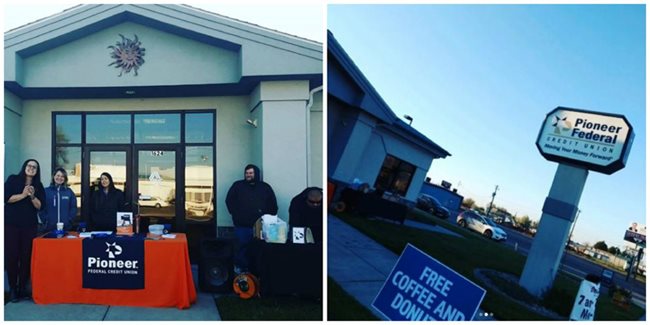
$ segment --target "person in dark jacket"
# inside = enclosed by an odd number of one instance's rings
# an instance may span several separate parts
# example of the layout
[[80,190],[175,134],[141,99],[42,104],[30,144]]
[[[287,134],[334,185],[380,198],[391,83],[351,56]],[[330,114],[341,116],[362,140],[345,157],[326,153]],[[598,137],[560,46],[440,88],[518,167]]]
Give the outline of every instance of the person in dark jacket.
[[45,223],[44,231],[49,232],[55,230],[57,222],[64,222],[64,230],[70,230],[72,227],[72,222],[76,216],[77,212],[77,201],[74,192],[68,186],[68,178],[66,170],[60,167],[55,169],[50,186],[45,189],[46,198],[44,208],[40,213],[41,221]]
[[322,189],[317,187],[309,187],[293,198],[291,201],[289,209],[289,221],[290,229],[289,233],[292,234],[292,227],[306,227],[310,228],[315,241],[313,242],[318,243],[322,242],[322,225],[323,221],[322,206],[322,197],[323,199]]
[[5,267],[7,272],[10,289],[10,302],[16,302],[21,298],[29,299],[30,295],[26,289],[30,277],[32,242],[37,234],[37,214],[45,198],[45,192],[40,179],[40,164],[34,159],[28,159],[23,164],[19,174],[9,176],[4,185],[4,227]]
[[124,196],[123,192],[115,187],[112,177],[109,173],[105,172],[101,174],[98,188],[92,193],[91,209],[90,214],[90,223],[91,229],[98,231],[116,231],[117,221],[116,222],[117,212],[125,212]]
[[262,181],[259,169],[257,166],[250,164],[245,167],[244,179],[234,182],[227,193],[226,202],[227,208],[232,217],[235,228],[235,234],[237,239],[235,261],[235,272],[239,273],[248,269],[250,263],[246,254],[248,245],[253,238],[253,228],[256,221],[264,214],[276,215],[278,208],[275,195],[270,185]]

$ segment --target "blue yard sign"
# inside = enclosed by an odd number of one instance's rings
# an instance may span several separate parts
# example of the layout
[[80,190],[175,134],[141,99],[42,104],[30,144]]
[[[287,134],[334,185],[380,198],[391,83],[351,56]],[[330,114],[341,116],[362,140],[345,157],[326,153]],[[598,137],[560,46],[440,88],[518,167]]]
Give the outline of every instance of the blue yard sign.
[[408,243],[372,305],[375,308],[387,318],[396,321],[424,321],[431,320],[454,321],[468,321],[473,319],[476,312],[485,295],[485,290],[458,273]]

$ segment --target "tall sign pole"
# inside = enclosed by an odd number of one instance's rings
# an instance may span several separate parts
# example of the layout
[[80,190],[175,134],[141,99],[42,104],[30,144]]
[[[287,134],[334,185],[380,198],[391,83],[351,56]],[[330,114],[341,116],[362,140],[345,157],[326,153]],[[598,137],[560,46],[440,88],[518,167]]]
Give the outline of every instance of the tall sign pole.
[[632,127],[624,116],[562,107],[558,107],[547,114],[539,133],[536,144],[539,151],[547,160],[559,162],[551,188],[543,206],[541,219],[521,276],[518,283],[534,296],[541,296],[552,286],[569,234],[571,226],[577,215],[580,198],[585,185],[589,170],[610,174],[624,168],[630,150],[634,135]]

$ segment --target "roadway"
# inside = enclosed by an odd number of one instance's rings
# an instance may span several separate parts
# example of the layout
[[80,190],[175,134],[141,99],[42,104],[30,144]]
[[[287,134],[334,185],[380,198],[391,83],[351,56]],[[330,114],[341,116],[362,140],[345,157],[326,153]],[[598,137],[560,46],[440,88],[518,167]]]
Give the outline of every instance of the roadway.
[[[583,278],[588,274],[593,274],[600,275],[605,267],[566,250],[560,263],[560,269],[566,272],[577,276]],[[506,227],[501,227],[508,235],[508,239],[504,244],[513,248],[517,245],[517,251],[526,257],[532,245],[533,238],[517,231]],[[614,282],[618,285],[632,291],[635,298],[641,301],[645,306],[645,298],[646,288],[644,283],[630,277],[629,281],[625,281],[625,275],[614,270]]]

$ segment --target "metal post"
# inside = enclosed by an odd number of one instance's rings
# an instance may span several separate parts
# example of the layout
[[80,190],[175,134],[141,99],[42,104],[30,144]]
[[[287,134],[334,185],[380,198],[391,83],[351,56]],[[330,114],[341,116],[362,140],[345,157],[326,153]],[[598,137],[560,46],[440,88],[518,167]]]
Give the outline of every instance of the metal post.
[[569,235],[569,240],[568,240],[566,245],[567,247],[569,246],[569,242],[572,240],[572,236],[573,230],[574,230],[578,220],[579,216],[581,212],[581,211],[579,208],[576,217],[576,219],[573,224]]
[[636,278],[637,271],[641,260],[643,256],[644,249],[642,246],[639,250],[637,257],[637,261],[636,266],[634,270],[634,278]]
[[496,193],[498,189],[498,185],[496,185],[494,192],[492,194],[492,201],[491,199],[490,205],[487,211],[486,216],[489,217],[491,209],[492,209],[493,203]]
[[[628,265],[626,277],[625,281],[627,282],[632,272],[636,257],[636,256],[632,256],[632,258],[628,260]],[[637,255],[638,255],[638,245],[639,244],[635,245],[635,251],[637,251]]]

